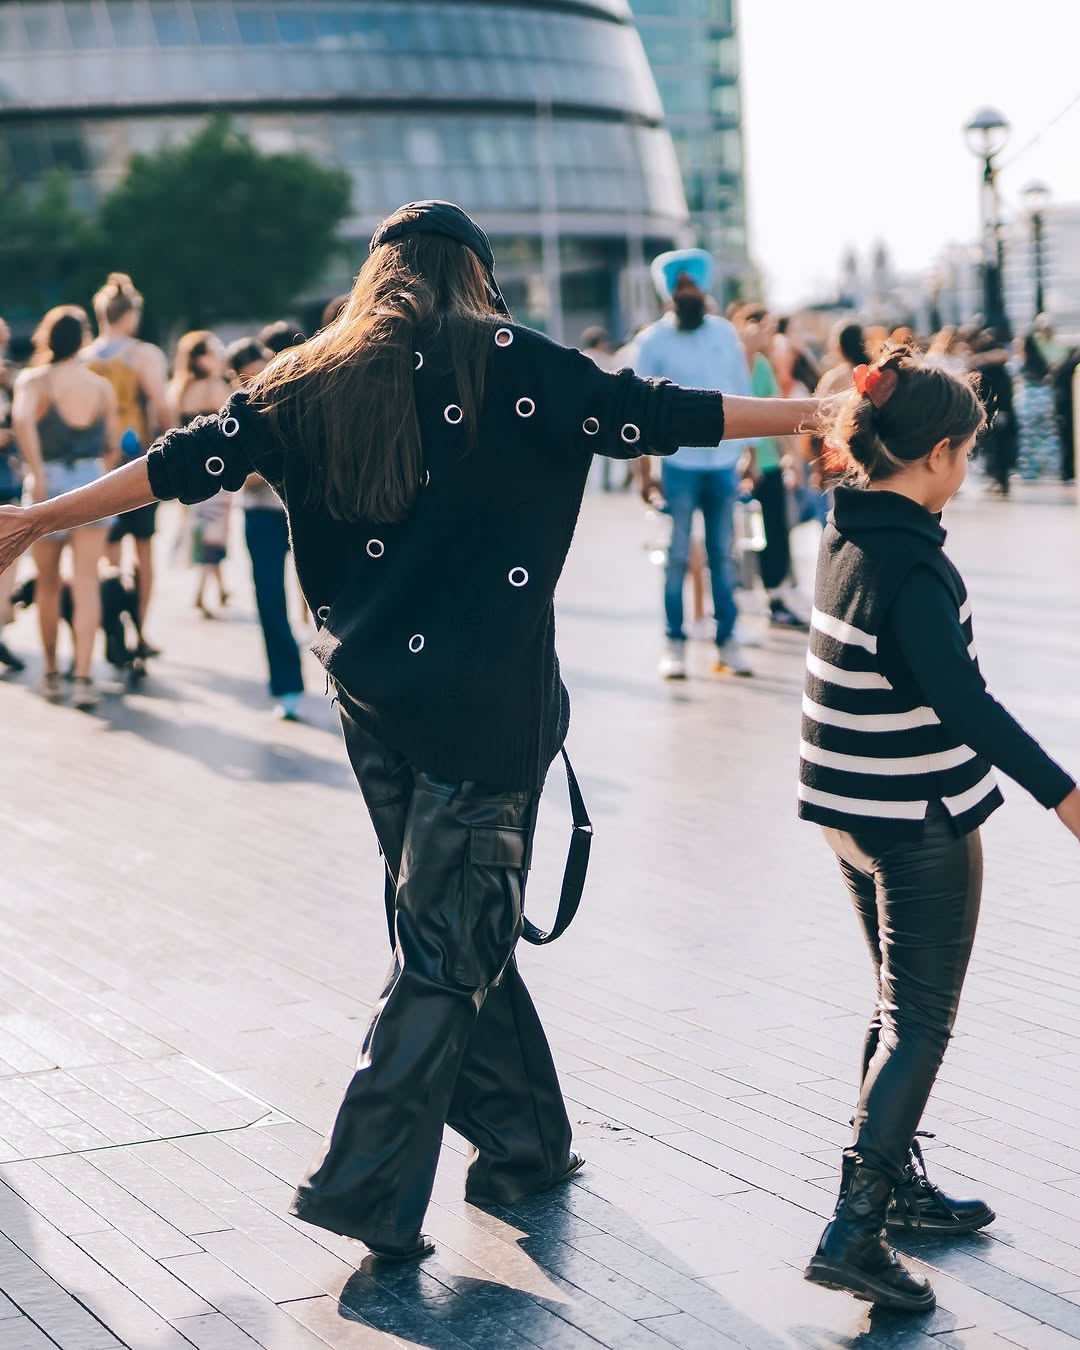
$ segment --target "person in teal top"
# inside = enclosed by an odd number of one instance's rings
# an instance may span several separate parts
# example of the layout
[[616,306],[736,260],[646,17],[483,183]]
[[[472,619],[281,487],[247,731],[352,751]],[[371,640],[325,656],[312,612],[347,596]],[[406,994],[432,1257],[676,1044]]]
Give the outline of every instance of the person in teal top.
[[[762,437],[755,442],[753,495],[761,506],[766,546],[758,555],[761,578],[768,597],[771,627],[801,632],[808,632],[808,625],[788,604],[783,594],[791,569],[788,507],[781,442],[773,437]],[[750,370],[751,392],[756,397],[778,397],[781,392],[767,353],[771,344],[772,333],[767,312],[758,306],[742,309],[736,316],[736,327],[742,340]]]

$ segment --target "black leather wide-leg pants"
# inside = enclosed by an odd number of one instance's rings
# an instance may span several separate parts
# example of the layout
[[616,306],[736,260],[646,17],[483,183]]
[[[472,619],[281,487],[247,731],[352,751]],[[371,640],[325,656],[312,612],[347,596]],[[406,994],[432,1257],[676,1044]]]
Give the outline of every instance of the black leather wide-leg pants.
[[958,837],[942,804],[931,802],[922,839],[889,843],[871,827],[854,834],[826,828],[824,835],[837,856],[865,936],[877,980],[877,998],[864,1043],[860,1092],[850,1153],[890,1175],[898,1176],[908,1162],[910,1146],[941,1064],[954,1024],[978,922],[983,871],[981,841],[977,831]]
[[383,1250],[408,1248],[416,1241],[431,1194],[446,1122],[473,1144],[466,1197],[508,1202],[556,1183],[568,1166],[571,1132],[551,1053],[512,953],[522,929],[522,901],[538,798],[527,792],[493,794],[474,782],[446,782],[426,776],[381,743],[347,707],[341,709],[348,752],[372,819],[387,868],[386,896],[394,949],[393,962],[358,1056],[357,1067],[323,1150],[298,1188],[291,1210],[297,1217]]

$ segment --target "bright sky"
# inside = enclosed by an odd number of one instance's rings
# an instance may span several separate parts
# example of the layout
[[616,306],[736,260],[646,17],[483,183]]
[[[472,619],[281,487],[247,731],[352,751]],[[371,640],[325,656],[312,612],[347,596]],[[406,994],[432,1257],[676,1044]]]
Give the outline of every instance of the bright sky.
[[944,243],[977,239],[979,171],[961,130],[979,106],[993,105],[1013,124],[1010,138],[999,160],[1004,217],[1020,210],[1019,193],[1033,178],[1045,182],[1056,200],[1080,204],[1080,102],[1013,164],[1009,161],[1080,92],[1080,0],[871,0],[740,0],[740,16],[751,251],[765,273],[768,299],[788,307],[834,286],[843,252],[850,243],[864,258],[877,239],[885,242],[899,271],[919,270],[932,262]]

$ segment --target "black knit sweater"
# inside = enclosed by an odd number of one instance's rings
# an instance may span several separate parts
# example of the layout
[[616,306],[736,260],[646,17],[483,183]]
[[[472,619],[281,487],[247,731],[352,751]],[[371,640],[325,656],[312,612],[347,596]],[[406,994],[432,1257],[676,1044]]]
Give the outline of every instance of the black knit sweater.
[[499,790],[536,790],[566,736],[570,709],[555,650],[553,596],[573,535],[593,453],[626,458],[718,443],[724,436],[723,396],[601,370],[588,358],[523,327],[493,323],[484,397],[474,446],[460,421],[448,359],[437,347],[422,353],[415,384],[424,456],[423,487],[410,517],[402,523],[340,522],[306,507],[305,460],[273,435],[270,420],[238,393],[220,413],[164,436],[147,455],[151,486],[157,498],[195,502],[240,485],[250,471],[259,472],[279,494],[288,510],[298,578],[320,629],[312,649],[343,692],[368,715],[377,734],[426,773],[449,779],[473,779]]

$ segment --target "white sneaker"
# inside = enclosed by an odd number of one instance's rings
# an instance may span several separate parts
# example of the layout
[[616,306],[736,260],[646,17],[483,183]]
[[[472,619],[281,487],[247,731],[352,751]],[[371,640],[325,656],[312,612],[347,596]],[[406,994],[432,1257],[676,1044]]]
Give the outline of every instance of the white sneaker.
[[88,712],[95,710],[98,706],[100,701],[100,694],[91,677],[74,677],[72,704],[78,710]]
[[665,680],[682,680],[687,678],[687,673],[685,659],[685,642],[681,640],[672,640],[668,639],[666,650],[659,663],[659,673]]
[[713,673],[732,675],[740,677],[751,677],[753,673],[740,644],[732,637],[725,643],[718,646],[716,659],[713,668]]

